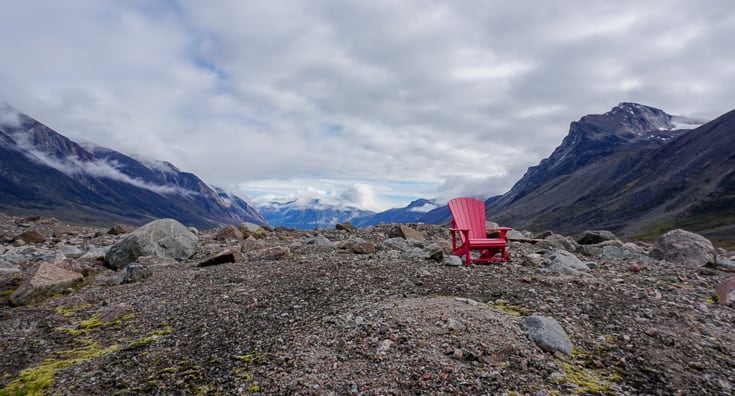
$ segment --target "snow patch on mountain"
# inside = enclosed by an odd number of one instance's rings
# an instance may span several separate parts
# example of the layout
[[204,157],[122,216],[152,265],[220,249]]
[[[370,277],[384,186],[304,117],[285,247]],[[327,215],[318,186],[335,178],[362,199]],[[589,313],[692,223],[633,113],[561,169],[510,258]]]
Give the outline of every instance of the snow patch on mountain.
[[426,213],[439,207],[439,205],[434,203],[428,202],[420,206],[416,207],[412,207],[408,209],[409,211],[413,212]]

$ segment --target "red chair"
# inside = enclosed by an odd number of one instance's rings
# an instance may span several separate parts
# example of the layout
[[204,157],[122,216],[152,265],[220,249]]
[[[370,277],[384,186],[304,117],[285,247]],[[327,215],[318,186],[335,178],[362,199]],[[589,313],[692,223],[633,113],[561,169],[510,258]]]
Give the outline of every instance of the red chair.
[[[464,197],[450,200],[448,204],[453,219],[450,231],[452,238],[452,246],[453,254],[459,257],[465,256],[466,265],[470,266],[471,262],[506,262],[508,257],[506,250],[507,245],[506,232],[512,229],[507,227],[486,229],[485,205],[483,201]],[[472,249],[480,251],[479,257],[474,259],[470,257]],[[499,233],[499,238],[490,238],[486,237],[488,232]],[[461,242],[458,246],[457,233]]]

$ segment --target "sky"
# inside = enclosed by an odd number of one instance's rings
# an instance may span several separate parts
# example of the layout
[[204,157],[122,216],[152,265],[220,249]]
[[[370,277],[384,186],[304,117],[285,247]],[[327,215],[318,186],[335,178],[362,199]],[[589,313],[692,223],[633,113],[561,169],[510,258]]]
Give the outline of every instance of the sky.
[[446,200],[456,196],[488,197],[507,192],[528,168],[551,154],[568,132],[569,124],[586,114],[602,114],[621,102],[635,102],[657,107],[669,113],[710,120],[735,108],[735,1],[599,1],[577,0],[524,1],[334,0],[276,1],[76,0],[72,1],[0,0],[0,99],[73,140],[94,143],[128,154],[169,161],[181,168],[256,203],[279,199],[313,197],[372,210],[400,207],[419,197]]

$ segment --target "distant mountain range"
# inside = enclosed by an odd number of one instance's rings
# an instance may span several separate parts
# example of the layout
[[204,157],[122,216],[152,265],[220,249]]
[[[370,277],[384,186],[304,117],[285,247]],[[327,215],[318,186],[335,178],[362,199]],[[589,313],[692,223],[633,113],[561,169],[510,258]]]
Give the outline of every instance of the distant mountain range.
[[633,103],[622,103],[605,114],[585,116],[571,125],[568,135],[550,156],[528,170],[507,194],[487,200],[486,205],[489,218],[511,227],[536,231],[547,229],[568,233],[591,229],[607,229],[625,236],[655,236],[673,228],[683,228],[700,233],[715,241],[735,243],[735,110],[707,123],[669,115],[658,109]]
[[257,206],[258,210],[265,220],[273,226],[280,226],[298,229],[332,228],[337,224],[352,220],[358,218],[374,215],[374,212],[364,210],[351,206],[325,203],[318,199],[301,199],[284,202],[270,202]]
[[9,106],[0,104],[0,192],[0,210],[15,214],[54,216],[61,219],[92,224],[126,223],[136,225],[160,218],[174,218],[185,224],[202,228],[209,228],[227,224],[238,224],[245,221],[261,224],[267,223],[253,207],[239,197],[207,184],[192,173],[182,172],[170,163],[133,157],[89,143],[81,144],[74,142],[30,117],[16,111]]

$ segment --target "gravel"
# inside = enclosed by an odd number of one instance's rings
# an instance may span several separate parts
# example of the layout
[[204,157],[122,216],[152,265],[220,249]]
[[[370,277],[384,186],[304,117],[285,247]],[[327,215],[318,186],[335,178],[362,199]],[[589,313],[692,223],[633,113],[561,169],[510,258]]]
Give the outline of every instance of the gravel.
[[[391,225],[352,230],[269,230],[265,239],[223,241],[215,239],[218,230],[200,232],[196,255],[182,262],[148,257],[139,261],[152,272],[149,276],[121,284],[123,272],[107,270],[99,263],[95,271],[86,270],[86,286],[57,295],[31,306],[12,307],[6,301],[0,305],[0,377],[0,395],[19,384],[19,379],[53,372],[44,392],[65,395],[156,394],[291,394],[295,395],[462,394],[521,394],[732,395],[735,378],[735,312],[730,305],[718,305],[713,298],[714,287],[734,274],[703,268],[689,270],[640,256],[604,261],[596,257],[579,257],[598,265],[583,276],[558,275],[544,270],[545,260],[530,266],[528,258],[549,253],[533,241],[514,242],[510,248],[512,263],[453,267],[430,259],[406,256],[390,247]],[[15,246],[9,236],[24,230],[15,218],[2,217],[3,255],[23,255],[29,259],[18,266],[25,278],[58,246],[77,246],[84,252],[109,246],[126,235],[109,235],[101,230],[52,222],[31,225],[48,237],[44,244]],[[573,344],[572,354],[545,352],[530,340],[522,319],[533,315],[555,318]],[[412,224],[426,239],[425,244],[447,245],[450,237],[446,227]],[[241,249],[238,262],[202,267],[196,266],[227,249]],[[361,254],[335,246],[358,237],[377,246],[375,253]],[[17,273],[1,273],[0,290],[5,297],[22,280]],[[317,236],[322,243],[307,243]]]

